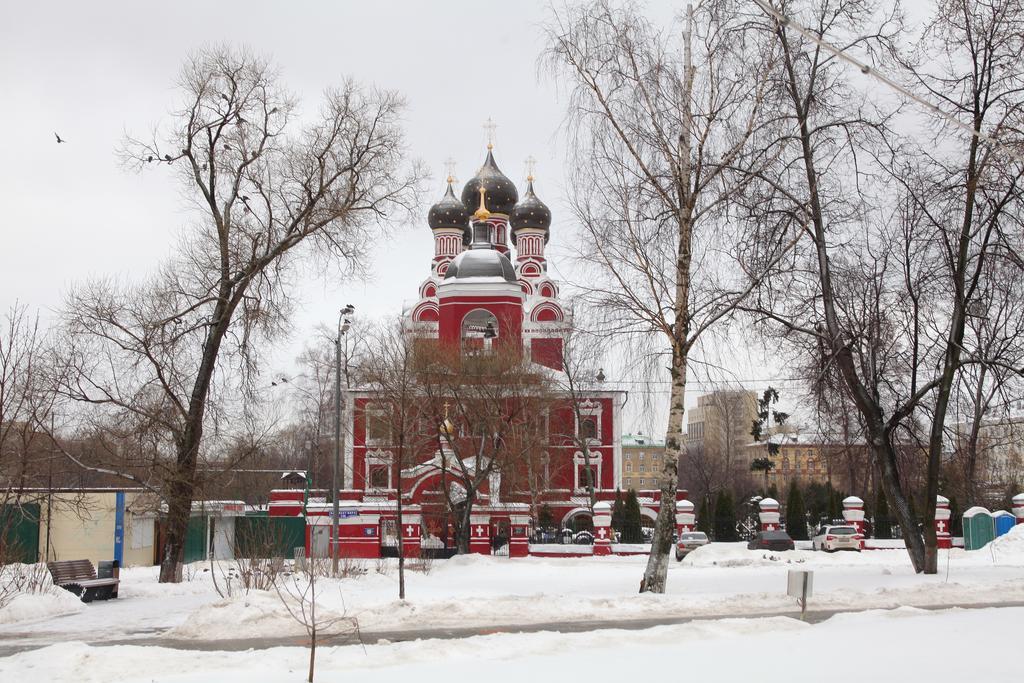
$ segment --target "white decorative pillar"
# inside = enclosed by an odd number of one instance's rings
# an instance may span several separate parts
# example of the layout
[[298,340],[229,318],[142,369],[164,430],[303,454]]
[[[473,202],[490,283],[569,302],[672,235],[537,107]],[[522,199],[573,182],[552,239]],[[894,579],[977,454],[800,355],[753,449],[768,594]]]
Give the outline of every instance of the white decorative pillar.
[[1013,511],[1017,525],[1024,524],[1024,493],[1020,493],[1013,497],[1012,501],[1013,507]]
[[860,498],[856,496],[849,496],[842,501],[843,507],[842,515],[845,522],[849,525],[855,527],[860,546],[863,550],[864,544],[864,521],[865,517],[864,508],[864,501]]
[[780,525],[780,518],[779,505],[778,501],[772,498],[765,498],[760,501],[759,506],[760,509],[759,516],[762,531],[771,531],[778,530]]
[[683,499],[676,502],[676,525],[677,537],[684,533],[692,531],[695,525],[694,505],[690,500]]
[[611,507],[609,503],[602,501],[594,505],[593,525],[594,527],[594,555],[611,555]]
[[952,548],[952,537],[950,531],[950,521],[951,513],[948,499],[941,495],[937,495],[936,500],[935,521],[934,519],[937,542],[937,547],[947,549]]

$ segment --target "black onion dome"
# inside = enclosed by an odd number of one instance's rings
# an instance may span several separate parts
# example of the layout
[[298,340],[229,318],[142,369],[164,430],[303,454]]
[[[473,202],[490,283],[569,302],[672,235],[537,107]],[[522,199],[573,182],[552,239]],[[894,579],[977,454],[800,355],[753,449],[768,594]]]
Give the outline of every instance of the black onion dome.
[[427,218],[430,229],[450,228],[468,230],[469,215],[464,205],[454,194],[450,180],[446,192],[443,198],[429,209]]
[[463,189],[461,197],[463,205],[467,212],[472,213],[476,209],[479,202],[479,187],[484,187],[486,191],[487,207],[491,212],[509,215],[518,200],[518,193],[514,184],[500,171],[495,162],[490,148],[484,163],[473,178],[469,180]]
[[523,228],[535,228],[545,230],[545,239],[549,235],[552,218],[551,211],[534,193],[532,178],[528,184],[527,190],[523,198],[513,207],[509,221],[513,233],[517,230]]

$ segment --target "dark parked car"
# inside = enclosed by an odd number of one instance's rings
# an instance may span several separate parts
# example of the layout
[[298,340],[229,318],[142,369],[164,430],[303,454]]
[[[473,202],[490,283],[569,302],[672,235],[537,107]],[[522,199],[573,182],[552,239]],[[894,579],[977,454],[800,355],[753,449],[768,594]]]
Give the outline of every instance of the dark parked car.
[[793,550],[795,546],[794,542],[790,536],[784,531],[779,530],[777,531],[762,531],[757,533],[748,543],[747,548],[753,550],[765,550],[778,551]]

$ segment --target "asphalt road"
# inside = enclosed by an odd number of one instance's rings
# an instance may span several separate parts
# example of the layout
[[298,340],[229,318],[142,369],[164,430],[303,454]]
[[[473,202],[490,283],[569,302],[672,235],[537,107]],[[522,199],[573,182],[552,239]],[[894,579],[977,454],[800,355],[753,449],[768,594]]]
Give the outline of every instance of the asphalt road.
[[[372,644],[382,640],[393,642],[427,639],[454,639],[499,633],[531,633],[545,631],[568,633],[608,629],[640,630],[665,625],[672,625],[731,618],[759,618],[777,616],[801,618],[800,610],[795,609],[777,612],[742,614],[729,614],[642,619],[549,622],[524,625],[499,625],[445,628],[426,628],[396,631],[366,631],[318,638],[318,646],[332,646],[356,644]],[[157,646],[175,649],[209,651],[235,651],[258,650],[285,646],[306,647],[309,639],[299,637],[199,640],[170,638],[154,633],[122,639],[107,639],[100,637],[84,641],[94,646],[134,645],[139,646]],[[7,633],[0,642],[0,658],[44,647],[54,641],[45,642],[44,633]],[[1024,607],[1024,601],[999,602],[914,606],[920,609],[937,610],[955,608],[970,609],[1014,607]],[[860,610],[816,610],[810,609],[802,616],[808,623],[819,623],[837,614],[864,611]]]

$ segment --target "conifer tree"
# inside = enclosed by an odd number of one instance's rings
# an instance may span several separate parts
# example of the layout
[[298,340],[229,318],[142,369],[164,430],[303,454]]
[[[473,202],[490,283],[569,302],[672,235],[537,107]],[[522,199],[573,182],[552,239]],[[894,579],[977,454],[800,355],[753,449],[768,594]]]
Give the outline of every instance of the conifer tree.
[[736,529],[736,518],[734,502],[731,493],[723,490],[719,492],[715,502],[714,523],[714,539],[717,541],[734,541],[738,540]]
[[538,513],[538,526],[542,529],[547,529],[555,527],[553,511],[547,503],[544,503],[541,507]]
[[787,496],[786,517],[786,528],[787,532],[793,540],[808,540],[806,517],[806,511],[801,491],[795,479],[791,483]]
[[705,533],[709,538],[713,537],[713,521],[709,504],[709,496],[707,495],[702,498],[699,508],[696,523],[696,529]]
[[617,488],[612,509],[611,522],[612,529],[617,532],[622,533],[623,529],[625,508],[621,490]]
[[623,525],[622,535],[621,539],[623,543],[638,543],[642,542],[642,535],[641,512],[637,495],[635,489],[630,489],[627,496],[624,506]]

